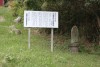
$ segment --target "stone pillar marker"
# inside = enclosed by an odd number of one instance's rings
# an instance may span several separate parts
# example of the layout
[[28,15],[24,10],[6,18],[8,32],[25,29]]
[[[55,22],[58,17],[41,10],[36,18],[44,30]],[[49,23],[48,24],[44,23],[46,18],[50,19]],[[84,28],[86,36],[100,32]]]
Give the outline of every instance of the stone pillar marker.
[[73,26],[71,30],[71,43],[74,43],[78,42],[79,36],[79,34],[77,26]]
[[70,51],[73,53],[77,53],[78,51],[79,38],[79,32],[77,26],[73,26],[71,30],[71,45],[68,47],[70,47]]

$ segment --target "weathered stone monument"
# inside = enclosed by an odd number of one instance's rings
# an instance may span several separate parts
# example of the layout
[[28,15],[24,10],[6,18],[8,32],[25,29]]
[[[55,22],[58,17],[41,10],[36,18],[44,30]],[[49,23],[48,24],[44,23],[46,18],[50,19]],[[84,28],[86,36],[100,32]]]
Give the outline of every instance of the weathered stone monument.
[[73,26],[71,30],[71,45],[68,47],[70,47],[70,51],[74,53],[77,53],[78,51],[79,39],[79,32],[77,26]]
[[10,32],[11,33],[17,34],[17,35],[21,34],[21,31],[14,26],[16,25],[11,25],[13,26],[9,26]]
[[20,16],[18,17],[13,21],[16,23],[22,22],[21,21],[21,17]]

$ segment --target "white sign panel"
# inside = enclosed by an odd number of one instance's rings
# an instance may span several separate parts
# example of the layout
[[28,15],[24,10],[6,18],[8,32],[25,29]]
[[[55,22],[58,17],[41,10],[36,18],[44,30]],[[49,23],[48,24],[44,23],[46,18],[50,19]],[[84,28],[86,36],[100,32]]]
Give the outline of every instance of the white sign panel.
[[58,28],[58,12],[54,12],[42,11],[24,11],[24,27],[34,27],[47,28]]

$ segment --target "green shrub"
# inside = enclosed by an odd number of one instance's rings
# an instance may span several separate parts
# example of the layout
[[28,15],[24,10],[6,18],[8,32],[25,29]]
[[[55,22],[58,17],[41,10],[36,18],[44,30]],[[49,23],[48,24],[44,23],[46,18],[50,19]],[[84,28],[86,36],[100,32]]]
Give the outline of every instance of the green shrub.
[[13,14],[11,14],[15,17],[18,16],[22,16],[23,14],[24,9],[23,5],[23,1],[19,2],[18,0],[13,0],[15,1],[11,2],[11,6],[12,4],[11,9],[13,12]]

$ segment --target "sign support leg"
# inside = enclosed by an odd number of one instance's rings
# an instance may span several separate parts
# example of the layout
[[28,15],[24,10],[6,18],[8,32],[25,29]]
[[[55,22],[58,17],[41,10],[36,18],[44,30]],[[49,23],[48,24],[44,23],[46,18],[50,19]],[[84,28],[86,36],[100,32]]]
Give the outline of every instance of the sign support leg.
[[30,34],[31,30],[32,29],[28,28],[28,47],[30,50]]
[[53,32],[54,32],[52,27],[51,32],[51,52],[53,52],[53,35],[54,37]]

